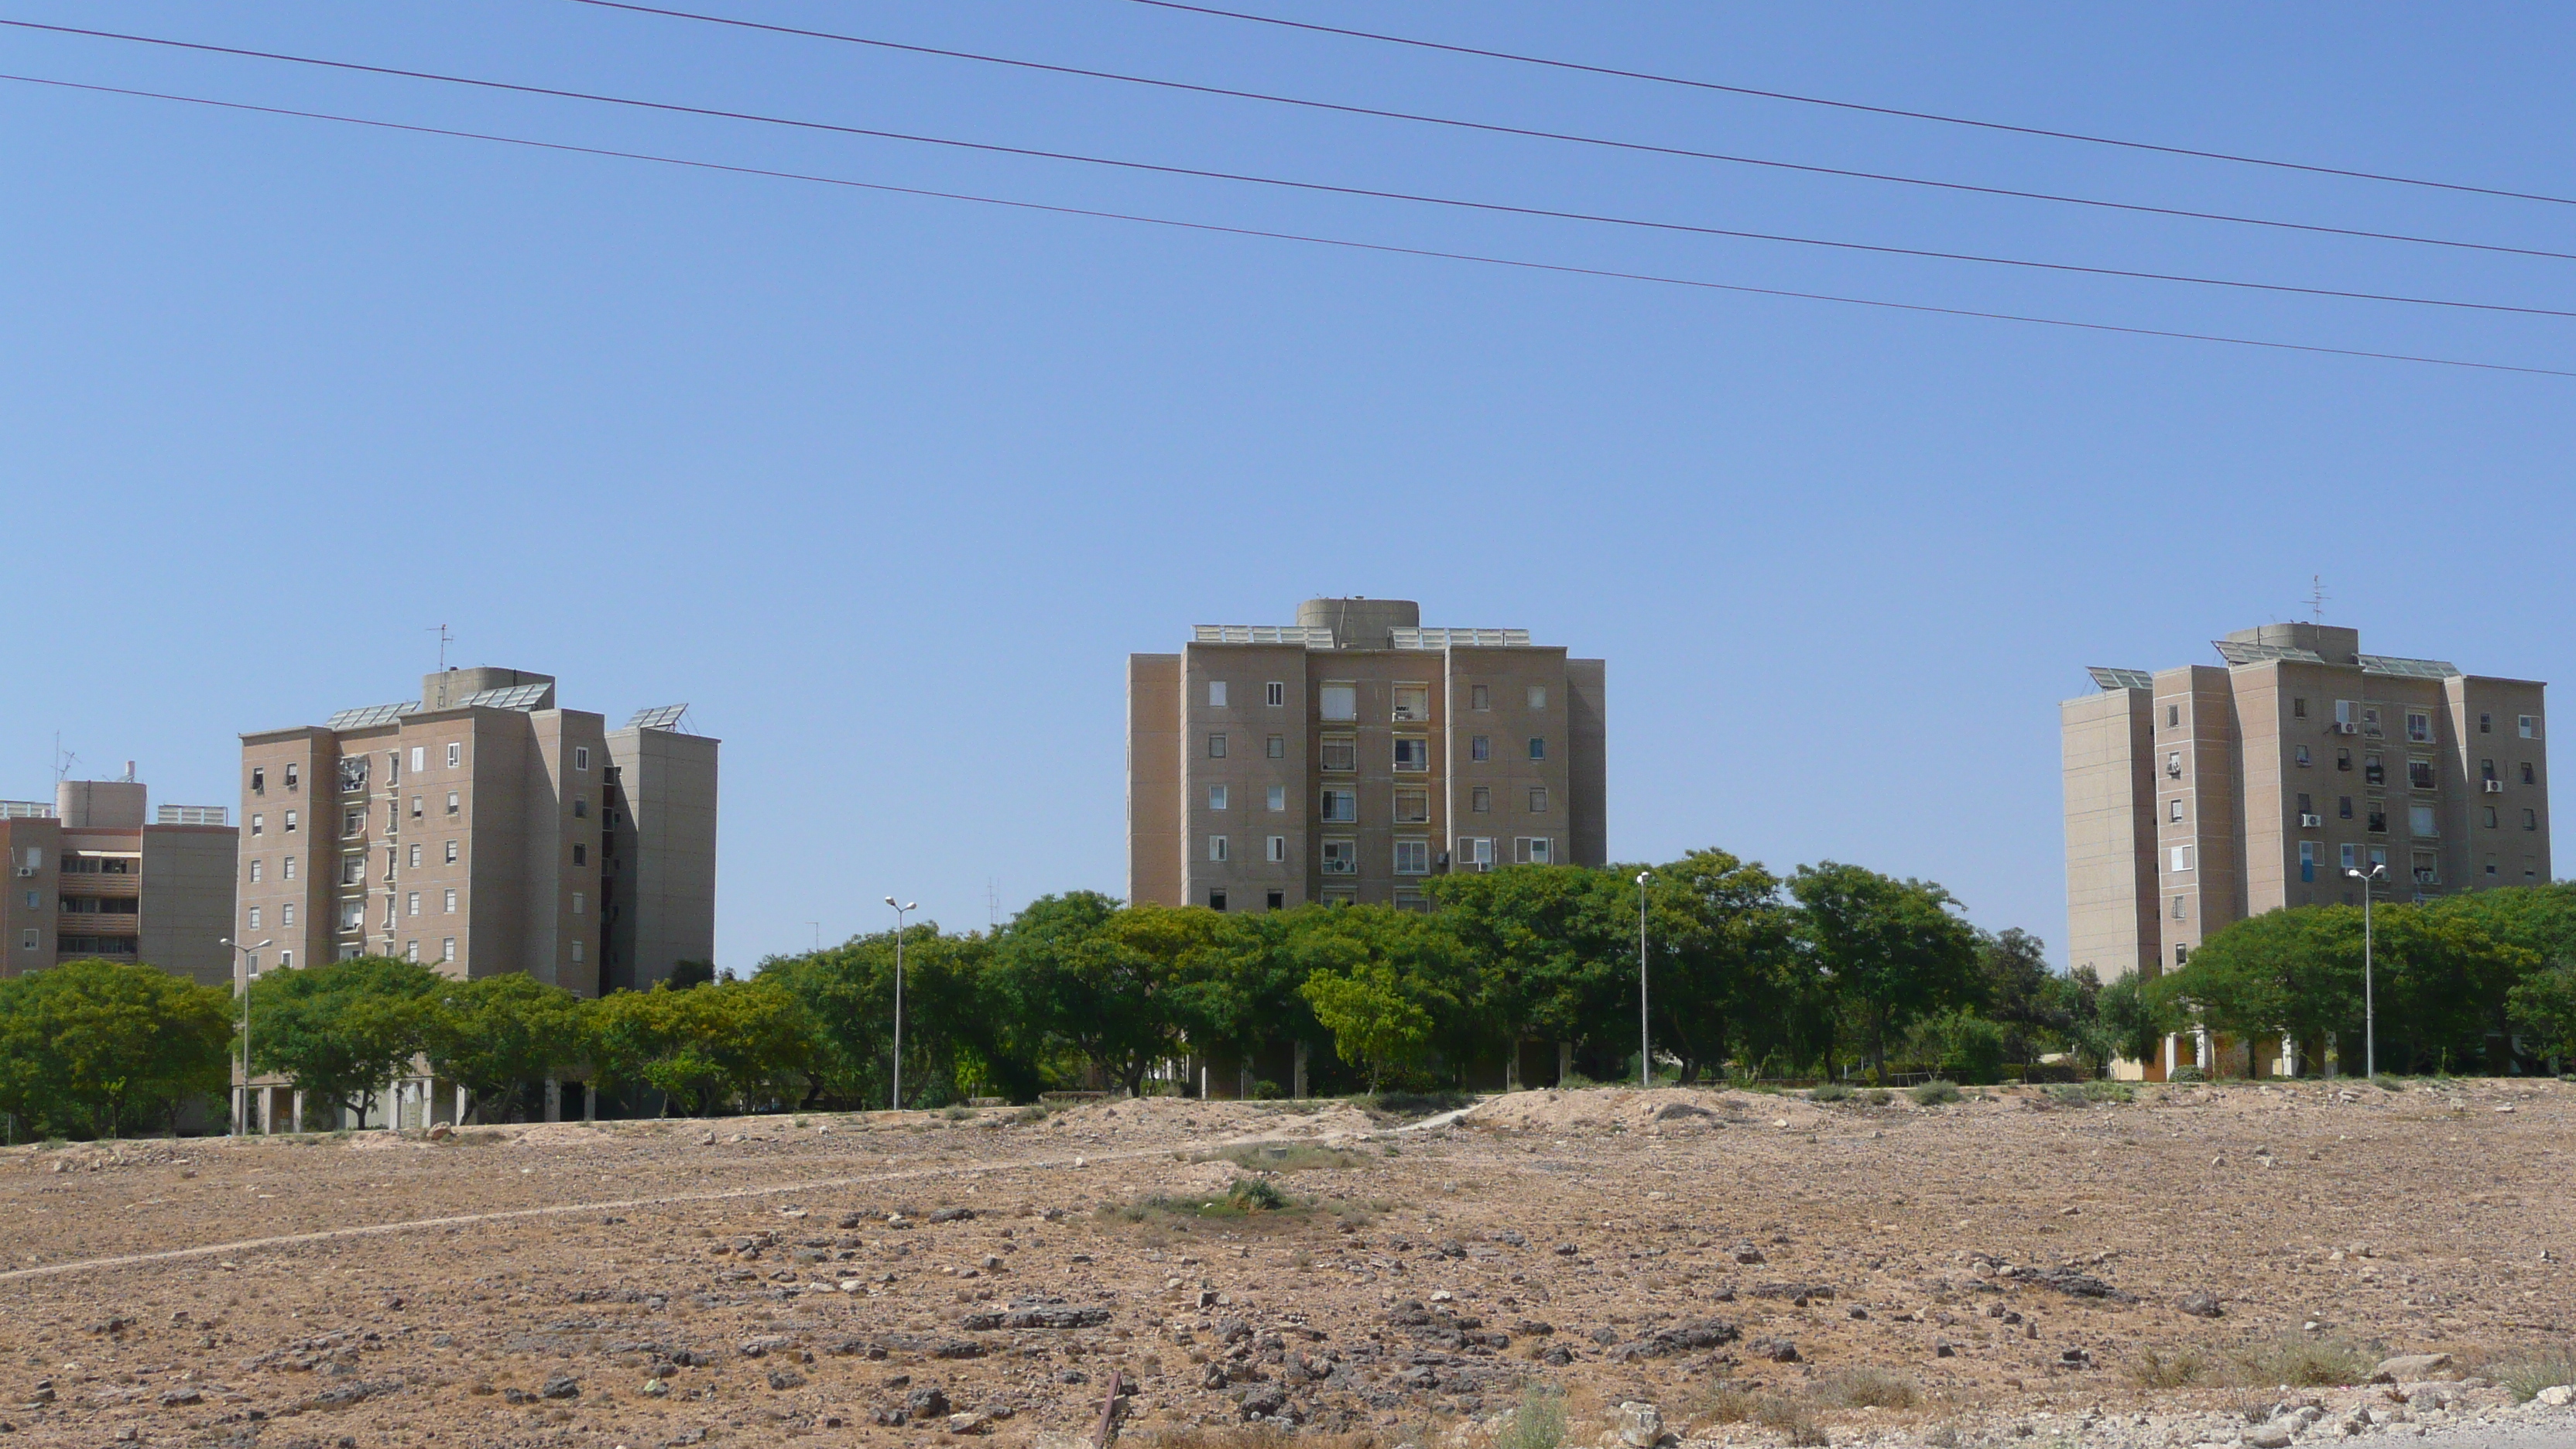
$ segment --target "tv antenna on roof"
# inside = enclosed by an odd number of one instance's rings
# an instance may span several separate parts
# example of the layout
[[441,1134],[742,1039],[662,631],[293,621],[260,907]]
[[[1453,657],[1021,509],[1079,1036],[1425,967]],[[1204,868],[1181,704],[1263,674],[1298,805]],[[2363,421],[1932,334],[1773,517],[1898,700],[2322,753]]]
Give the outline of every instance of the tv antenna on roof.
[[442,674],[446,668],[445,659],[448,645],[454,640],[447,625],[442,623],[424,632],[435,632],[439,639],[438,669]]
[[54,734],[54,770],[58,784],[66,779],[72,767],[76,762],[77,756],[61,748],[59,730]]
[[2320,575],[2312,575],[2312,585],[2309,603],[2313,622],[2321,622],[2323,605],[2329,596],[2323,588]]

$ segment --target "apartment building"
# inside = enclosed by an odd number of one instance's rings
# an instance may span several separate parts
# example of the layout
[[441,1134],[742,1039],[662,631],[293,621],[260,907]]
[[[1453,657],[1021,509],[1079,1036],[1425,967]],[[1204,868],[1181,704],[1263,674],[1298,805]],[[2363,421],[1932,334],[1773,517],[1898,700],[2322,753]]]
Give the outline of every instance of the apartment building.
[[208,985],[223,986],[232,980],[228,949],[221,941],[230,931],[237,843],[225,807],[164,805],[147,817],[147,788],[129,768],[122,781],[59,781],[54,802],[0,801],[0,857],[7,861],[6,895],[0,902],[0,976],[15,976],[71,960],[95,958],[146,963]]
[[1309,599],[1290,625],[1201,625],[1180,653],[1129,657],[1129,899],[1231,910],[1279,909],[1318,900],[1421,906],[1423,883],[1436,874],[1513,863],[1600,864],[1606,860],[1604,663],[1533,643],[1521,629],[1423,628],[1410,600]]
[[268,943],[249,971],[375,954],[421,960],[458,979],[521,972],[586,996],[654,985],[682,961],[713,959],[718,740],[680,731],[681,705],[642,710],[614,731],[600,714],[558,707],[554,677],[495,667],[430,673],[418,699],[342,711],[319,725],[243,734],[238,940]]
[[2357,629],[2291,622],[2235,632],[2214,643],[2222,663],[2157,671],[2094,667],[2095,692],[2061,704],[2071,966],[2092,965],[2106,981],[2133,971],[2151,977],[2183,961],[2208,934],[2245,917],[2288,906],[2361,902],[2361,885],[2347,870],[2383,870],[2378,899],[2420,900],[2451,892],[2550,880],[2543,683],[2465,674],[2448,662],[2361,653]]

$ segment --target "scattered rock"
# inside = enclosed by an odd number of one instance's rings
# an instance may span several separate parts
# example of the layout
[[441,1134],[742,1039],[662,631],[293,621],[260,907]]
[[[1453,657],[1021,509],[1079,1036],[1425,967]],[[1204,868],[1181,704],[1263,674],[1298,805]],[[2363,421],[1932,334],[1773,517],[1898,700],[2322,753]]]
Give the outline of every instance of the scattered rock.
[[926,1385],[913,1389],[907,1396],[903,1407],[916,1421],[944,1417],[952,1412],[952,1406],[943,1389],[937,1385]]
[[2221,1318],[2223,1311],[2219,1302],[2215,1297],[2205,1293],[2194,1293],[2183,1298],[2178,1306],[2182,1313],[2193,1316],[2212,1319]]
[[1762,1264],[1767,1261],[1762,1251],[1749,1240],[1739,1241],[1729,1252],[1735,1263],[1746,1265]]
[[553,1400],[567,1400],[579,1397],[581,1391],[578,1378],[565,1374],[556,1374],[545,1381],[538,1392],[541,1398]]
[[2372,1372],[2371,1382],[2378,1383],[2414,1382],[2430,1379],[2437,1373],[2452,1367],[2453,1357],[2445,1352],[2395,1356],[2382,1360]]
[[767,1383],[772,1390],[786,1390],[801,1387],[807,1382],[803,1375],[793,1369],[783,1367],[771,1371],[767,1376]]
[[1666,1437],[1657,1407],[1653,1404],[1636,1401],[1625,1401],[1618,1406],[1619,1424],[1617,1432],[1620,1443],[1631,1449],[1653,1449]]

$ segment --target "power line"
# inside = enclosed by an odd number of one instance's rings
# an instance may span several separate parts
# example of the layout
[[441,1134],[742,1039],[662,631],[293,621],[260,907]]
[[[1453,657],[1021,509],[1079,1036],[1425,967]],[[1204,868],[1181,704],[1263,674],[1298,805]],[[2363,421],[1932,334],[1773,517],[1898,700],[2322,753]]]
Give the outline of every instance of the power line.
[[1427,40],[1217,8],[1174,0],[1131,0],[1135,3],[1164,9],[1469,56],[1722,93],[2038,137],[2322,175],[2562,205],[2576,205],[2575,198],[2304,163],[2006,123],[1784,92]]
[[481,141],[562,153],[646,162],[720,173],[818,184],[895,195],[973,203],[1039,213],[1134,223],[1205,233],[1310,244],[1371,253],[1460,262],[1529,271],[1934,315],[2332,356],[2573,379],[2572,370],[2161,329],[1785,289],[1381,243],[865,181],[823,175],[217,99],[0,72],[0,80],[102,94],[152,99],[274,116],[327,121],[396,132]]
[[1725,228],[1317,182],[967,140],[391,67],[19,20],[0,20],[3,26],[373,74],[711,118],[1196,179],[1226,181],[1300,191],[1636,229],[2053,272],[2337,299],[2575,319],[2576,311],[2511,304],[2393,294],[2117,268]]
[[1342,114],[1673,157],[1990,196],[2343,237],[2576,261],[2576,253],[2144,204],[1837,167],[1502,124],[1218,86],[804,28],[615,0],[572,0],[600,8],[860,46],[1223,98],[1238,99]]

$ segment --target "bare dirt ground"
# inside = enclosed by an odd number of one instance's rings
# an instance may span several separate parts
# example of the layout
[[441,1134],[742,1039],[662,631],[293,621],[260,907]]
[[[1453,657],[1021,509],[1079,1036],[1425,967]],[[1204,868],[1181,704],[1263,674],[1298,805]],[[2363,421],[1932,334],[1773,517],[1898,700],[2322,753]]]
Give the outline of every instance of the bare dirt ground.
[[[2572,1342],[2576,1088],[2538,1079],[2387,1092],[2362,1084],[2142,1088],[2136,1102],[2072,1107],[2019,1088],[1931,1109],[1689,1090],[1514,1093],[1429,1124],[1374,1118],[1347,1104],[1125,1102],[1073,1108],[468,1129],[464,1134],[131,1142],[0,1153],[0,1444],[309,1445],[929,1444],[982,1435],[1008,1446],[1092,1430],[1117,1375],[1122,1441],[1209,1442],[1213,1425],[1368,1436],[1380,1447],[1479,1445],[1532,1386],[1562,1391],[1571,1446],[1616,1436],[1621,1402],[1648,1402],[1686,1440],[1761,1442],[2264,1444],[2366,1433],[2494,1432],[2576,1445],[2576,1411],[2509,1404],[2489,1365]],[[2156,1385],[2154,1368],[2288,1342],[2453,1355],[2437,1386],[2295,1390]],[[1287,1209],[1211,1218],[1188,1211],[1256,1175],[1286,1196]]]

